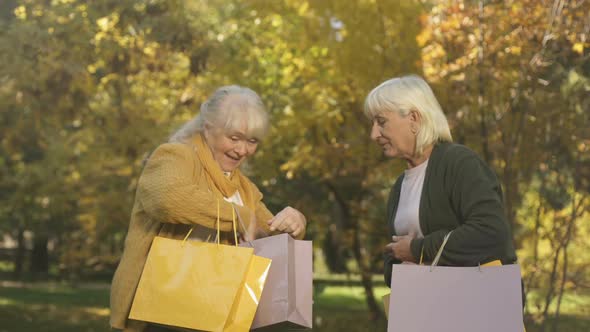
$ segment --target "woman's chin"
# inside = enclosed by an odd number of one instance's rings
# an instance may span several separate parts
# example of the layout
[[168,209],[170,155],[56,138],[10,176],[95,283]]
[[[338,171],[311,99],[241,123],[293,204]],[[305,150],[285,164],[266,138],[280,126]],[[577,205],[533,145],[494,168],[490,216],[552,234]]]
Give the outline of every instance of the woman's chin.
[[222,165],[221,166],[222,170],[225,172],[232,172],[238,168],[240,168],[239,167],[241,163],[237,162],[239,163],[231,162],[229,162]]
[[399,153],[395,150],[389,149],[387,149],[383,151],[384,155],[385,156],[389,158],[399,158]]

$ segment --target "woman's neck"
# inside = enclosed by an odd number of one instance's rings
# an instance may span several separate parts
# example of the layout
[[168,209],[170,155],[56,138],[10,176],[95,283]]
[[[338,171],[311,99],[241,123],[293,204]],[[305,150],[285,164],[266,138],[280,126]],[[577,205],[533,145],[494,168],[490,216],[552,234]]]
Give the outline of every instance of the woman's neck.
[[428,145],[430,146],[425,147],[423,153],[419,156],[413,157],[406,159],[407,164],[409,169],[413,168],[421,164],[427,160],[428,160],[431,154],[433,149],[433,145]]

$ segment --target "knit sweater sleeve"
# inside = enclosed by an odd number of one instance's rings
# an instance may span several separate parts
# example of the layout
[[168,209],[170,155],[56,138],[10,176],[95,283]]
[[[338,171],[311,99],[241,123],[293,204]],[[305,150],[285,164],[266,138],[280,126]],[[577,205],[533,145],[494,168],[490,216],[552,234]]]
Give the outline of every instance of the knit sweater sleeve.
[[[253,192],[255,192],[256,198],[256,203],[255,216],[258,229],[263,231],[261,235],[265,235],[267,236],[280,234],[280,231],[271,231],[267,222],[274,217],[274,216],[266,206],[263,201],[263,195],[254,183],[250,182],[250,185],[253,186]],[[305,235],[305,230],[295,239],[303,239]]]
[[[162,145],[155,150],[149,159],[138,182],[137,197],[143,208],[150,217],[161,222],[189,224],[199,224],[213,229],[217,216],[217,208],[218,200],[210,191],[207,185],[194,180],[196,173],[204,170],[195,168],[194,152],[190,146],[176,143],[168,143]],[[221,220],[232,220],[232,205],[222,201],[219,204]]]
[[449,165],[444,179],[450,204],[458,219],[456,229],[443,229],[430,233],[423,238],[412,241],[412,251],[415,257],[419,257],[420,250],[423,246],[425,259],[432,260],[435,256],[446,234],[452,230],[453,232],[444,248],[440,261],[440,265],[463,266],[471,266],[497,259],[503,258],[507,242],[511,240],[508,222],[505,216],[499,181],[491,169],[474,153],[464,148],[460,153],[450,153]]

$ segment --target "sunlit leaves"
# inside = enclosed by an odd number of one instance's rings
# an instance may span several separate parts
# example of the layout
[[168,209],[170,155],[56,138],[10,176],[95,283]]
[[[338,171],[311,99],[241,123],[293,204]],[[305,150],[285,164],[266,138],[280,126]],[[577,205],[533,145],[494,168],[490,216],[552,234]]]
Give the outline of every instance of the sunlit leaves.
[[587,235],[588,213],[588,155],[586,147],[588,139],[588,106],[588,59],[584,44],[588,38],[588,22],[589,2],[548,2],[530,0],[495,2],[435,1],[429,17],[423,20],[424,29],[419,37],[425,74],[430,81],[435,82],[453,128],[454,136],[464,143],[479,150],[488,163],[492,165],[502,180],[508,215],[511,220],[525,276],[525,280],[530,286],[543,288],[545,304],[538,300],[534,305],[550,305],[561,287],[567,291],[588,282],[582,271],[587,268],[587,256],[578,254],[589,249],[582,239]]

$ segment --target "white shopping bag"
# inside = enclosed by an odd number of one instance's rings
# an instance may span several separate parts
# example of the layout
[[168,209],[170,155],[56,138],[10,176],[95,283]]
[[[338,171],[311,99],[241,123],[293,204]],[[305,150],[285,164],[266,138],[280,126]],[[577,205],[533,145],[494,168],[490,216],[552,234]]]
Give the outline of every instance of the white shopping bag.
[[518,264],[498,266],[464,267],[450,267],[436,266],[449,232],[432,266],[404,264],[393,265],[391,283],[391,294],[389,302],[388,332],[417,332],[421,331],[454,332],[523,332],[523,321],[520,268]]

